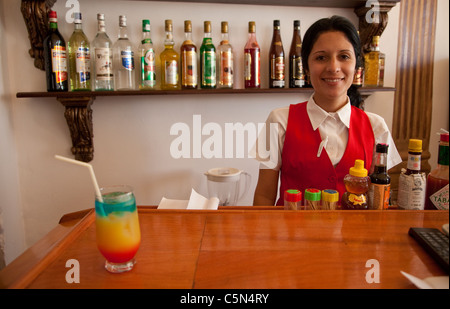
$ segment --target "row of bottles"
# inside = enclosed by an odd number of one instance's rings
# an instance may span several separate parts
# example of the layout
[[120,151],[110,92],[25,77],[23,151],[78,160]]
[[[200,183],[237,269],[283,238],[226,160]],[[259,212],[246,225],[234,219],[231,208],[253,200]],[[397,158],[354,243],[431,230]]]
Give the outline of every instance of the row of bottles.
[[364,86],[369,87],[383,87],[384,85],[385,58],[385,54],[381,52],[379,46],[380,36],[373,36],[371,46],[371,50],[364,55],[364,67],[358,67],[356,70],[354,80],[352,84],[358,87]]
[[[142,39],[139,45],[137,58],[131,42],[128,38],[126,16],[119,16],[119,32],[117,41],[113,44],[106,32],[104,14],[97,14],[98,24],[98,31],[93,41],[89,41],[83,31],[81,13],[74,13],[74,30],[67,44],[58,30],[56,11],[49,11],[49,33],[44,42],[44,46],[47,86],[48,91],[116,90],[155,89],[157,84],[156,69],[156,56],[151,37],[149,20],[142,20]],[[234,88],[234,78],[233,49],[228,37],[228,22],[221,22],[222,40],[216,49],[211,38],[211,21],[204,21],[204,35],[202,44],[198,50],[192,39],[192,23],[187,19],[184,24],[185,38],[178,53],[174,48],[173,27],[171,20],[165,20],[165,29],[164,50],[160,53],[161,67],[161,90],[169,90],[206,88]],[[256,23],[250,20],[248,40],[244,48],[244,88],[261,88],[261,50],[256,38]],[[269,54],[269,88],[285,88],[285,56],[280,34],[280,21],[275,19],[273,37]],[[289,54],[289,88],[308,87],[303,70],[301,59],[301,50],[300,21],[295,19],[293,37]],[[140,72],[136,77],[136,67]]]

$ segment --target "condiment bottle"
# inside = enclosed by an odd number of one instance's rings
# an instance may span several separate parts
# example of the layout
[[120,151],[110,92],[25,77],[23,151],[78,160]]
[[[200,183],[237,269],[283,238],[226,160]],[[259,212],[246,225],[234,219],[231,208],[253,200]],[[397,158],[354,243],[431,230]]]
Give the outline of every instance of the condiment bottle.
[[370,176],[371,182],[369,188],[369,209],[388,209],[390,204],[390,185],[391,181],[390,177],[387,173],[387,160],[388,144],[376,144],[376,154],[374,172]]
[[435,210],[436,209],[449,209],[449,133],[441,133],[440,138],[438,160],[438,166],[434,170],[430,172],[427,178],[426,194],[425,205],[425,209]]
[[344,178],[344,183],[346,190],[342,197],[341,206],[342,204],[342,209],[368,209],[367,197],[367,193],[369,189],[370,178],[368,176],[368,171],[364,167],[364,160],[355,160],[355,165],[349,169],[349,173]]
[[321,191],[317,189],[311,188],[305,190],[305,209],[308,210],[318,210],[320,209],[321,197]]
[[284,196],[284,209],[287,210],[301,210],[302,192],[298,190],[294,189],[290,189],[285,191]]
[[326,190],[322,190],[321,197],[322,201],[321,205],[321,209],[328,210],[333,210],[337,209],[338,205],[339,197],[339,192],[336,190],[328,189],[324,189]]

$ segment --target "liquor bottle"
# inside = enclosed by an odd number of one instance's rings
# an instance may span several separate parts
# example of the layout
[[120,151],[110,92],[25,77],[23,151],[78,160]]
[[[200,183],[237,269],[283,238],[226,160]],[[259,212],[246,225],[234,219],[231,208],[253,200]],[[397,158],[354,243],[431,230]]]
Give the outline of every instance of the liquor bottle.
[[371,51],[365,55],[365,65],[364,84],[365,86],[374,87],[378,86],[379,82],[380,66],[380,55],[379,42],[380,36],[375,36],[372,38]]
[[383,87],[384,85],[384,81],[385,63],[385,54],[380,51],[379,62],[379,69],[378,80],[378,84],[376,84],[380,87]]
[[204,21],[204,36],[202,44],[200,48],[200,61],[201,83],[201,88],[216,88],[216,50],[213,44],[211,36],[211,21]]
[[[356,68],[354,77],[352,85],[358,88],[363,86],[364,82],[364,66],[362,65]],[[359,35],[359,30],[358,32],[358,37]]]
[[438,166],[432,171],[428,175],[427,181],[426,192],[425,209],[434,209],[449,210],[449,198],[448,200],[449,192],[449,133],[441,133],[440,138],[438,158]]
[[301,54],[302,42],[300,30],[300,20],[294,20],[294,29],[292,41],[289,54],[289,88],[300,88],[305,86],[305,78],[302,61]]
[[93,72],[94,90],[114,90],[113,61],[113,52],[112,47],[113,45],[111,40],[107,34],[105,28],[105,18],[104,14],[97,14],[98,26],[98,32],[91,45],[94,53]]
[[192,24],[190,20],[185,20],[184,25],[185,36],[185,40],[182,44],[180,50],[181,72],[181,85],[182,89],[196,89],[198,85],[197,60],[197,48],[192,40]]
[[376,152],[375,165],[374,170],[370,177],[371,182],[369,188],[369,208],[372,209],[380,209],[378,210],[388,209],[390,204],[390,177],[387,173],[387,160],[388,144],[376,144]]
[[174,50],[173,29],[172,20],[165,20],[165,39],[164,44],[165,48],[160,55],[161,63],[161,89],[166,90],[176,90],[180,89],[179,74],[178,70],[179,66],[179,57],[178,53]]
[[234,63],[233,50],[231,45],[229,42],[228,26],[228,22],[222,20],[221,27],[222,39],[217,49],[218,57],[218,75],[217,79],[219,88],[233,88],[234,80]]
[[134,52],[132,44],[128,37],[127,24],[127,20],[125,15],[119,15],[119,29],[118,40],[114,43],[113,48],[113,56],[114,78],[115,90],[133,90],[136,88],[135,83],[135,71]]
[[244,48],[244,72],[245,88],[260,88],[260,48],[256,38],[256,26],[254,21],[249,21],[249,34],[247,42]]
[[154,51],[150,33],[151,30],[150,25],[150,21],[146,19],[147,20],[142,20],[142,38],[141,42],[139,46],[140,58],[140,78],[139,89],[154,89],[156,85],[156,78],[155,55],[155,51]]
[[82,29],[82,17],[80,12],[74,12],[74,30],[68,42],[69,64],[69,78],[71,91],[78,91],[83,90],[91,91],[90,68],[90,43]]
[[45,66],[47,87],[47,91],[51,92],[56,91],[68,91],[68,80],[66,52],[66,44],[63,37],[58,30],[57,19],[57,13],[54,11],[49,11],[49,31],[48,35],[43,42]]
[[269,52],[269,88],[284,88],[285,84],[285,60],[284,49],[282,43],[280,31],[280,20],[274,20],[273,25],[273,35],[271,44]]

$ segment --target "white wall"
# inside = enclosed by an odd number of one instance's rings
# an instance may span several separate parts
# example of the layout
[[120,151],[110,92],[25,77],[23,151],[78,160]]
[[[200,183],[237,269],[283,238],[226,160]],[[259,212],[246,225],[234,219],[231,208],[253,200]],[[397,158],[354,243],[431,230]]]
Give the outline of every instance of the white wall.
[[[173,159],[170,153],[170,145],[176,137],[170,135],[170,127],[177,122],[186,123],[192,129],[193,115],[201,115],[203,125],[209,122],[218,123],[223,130],[226,123],[263,123],[272,109],[305,100],[307,96],[295,94],[246,94],[236,95],[143,96],[135,97],[98,97],[93,105],[95,158],[92,162],[100,185],[127,183],[134,187],[138,205],[157,205],[163,196],[168,198],[187,199],[192,188],[207,196],[205,173],[211,167],[232,166],[248,171],[253,177],[251,191],[240,204],[251,205],[258,174],[258,164],[251,158],[233,159]],[[47,233],[65,213],[93,207],[93,190],[87,170],[53,159],[55,154],[72,157],[70,151],[71,143],[69,131],[63,115],[64,107],[53,98],[15,99],[16,92],[29,91],[45,91],[45,73],[35,68],[28,54],[29,45],[26,28],[21,14],[19,1],[3,2],[1,55],[4,60],[0,63],[3,74],[1,86],[2,118],[6,118],[6,124],[2,121],[0,125],[2,129],[6,126],[6,150],[2,139],[1,157],[9,159],[10,164],[1,163],[2,172],[1,187],[13,186],[5,192],[12,202],[3,206],[3,217],[8,208],[9,216],[18,222],[14,225],[6,226],[6,239],[21,239],[26,246],[30,246]],[[127,14],[131,39],[136,42],[141,38],[141,19],[151,19],[152,37],[158,56],[163,49],[164,19],[174,20],[175,47],[178,51],[183,38],[183,21],[190,18],[193,23],[193,38],[198,47],[201,43],[204,20],[212,20],[214,44],[220,42],[220,21],[227,20],[230,26],[230,40],[235,50],[235,72],[237,87],[243,88],[243,49],[247,39],[248,21],[256,21],[258,42],[262,48],[262,65],[263,87],[267,87],[267,60],[274,19],[281,19],[283,47],[288,52],[292,36],[292,21],[300,18],[302,25],[302,35],[315,20],[335,14],[346,16],[357,25],[357,19],[352,9],[338,9],[183,3],[170,3],[147,1],[132,1],[80,0],[85,32],[92,40],[96,32],[96,13],[103,12],[106,16],[106,28],[114,42],[118,32],[118,15]],[[397,5],[389,14],[389,23],[380,44],[387,57],[386,86],[394,86],[397,46],[398,19],[399,9]],[[380,114],[392,125],[393,93],[374,95],[367,100],[366,109]],[[66,1],[59,0],[54,7],[58,14],[59,29],[67,41],[74,26],[65,22]],[[9,241],[8,262],[18,254]],[[5,171],[12,174],[12,178],[3,176]],[[23,229],[19,219],[23,212]]]

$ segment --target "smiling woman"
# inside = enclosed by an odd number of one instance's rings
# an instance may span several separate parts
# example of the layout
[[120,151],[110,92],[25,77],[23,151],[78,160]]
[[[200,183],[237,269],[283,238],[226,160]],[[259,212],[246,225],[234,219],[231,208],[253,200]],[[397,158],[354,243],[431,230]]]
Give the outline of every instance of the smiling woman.
[[[305,71],[309,76],[314,92],[308,101],[272,111],[266,123],[266,128],[273,123],[278,124],[278,147],[269,150],[279,152],[270,156],[274,158],[280,158],[274,169],[261,164],[259,178],[254,197],[254,205],[282,205],[284,191],[291,189],[304,190],[308,188],[337,190],[341,197],[345,191],[343,179],[357,159],[363,160],[366,169],[370,170],[377,143],[389,144],[388,169],[402,161],[397,151],[388,128],[383,118],[377,115],[365,112],[359,108],[362,100],[358,92],[352,86],[356,68],[362,65],[361,45],[356,29],[350,21],[342,17],[335,16],[316,21],[305,33],[302,48],[302,60]],[[279,177],[281,181],[279,191],[277,192]],[[276,203],[277,194],[279,198]]]

